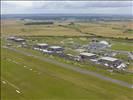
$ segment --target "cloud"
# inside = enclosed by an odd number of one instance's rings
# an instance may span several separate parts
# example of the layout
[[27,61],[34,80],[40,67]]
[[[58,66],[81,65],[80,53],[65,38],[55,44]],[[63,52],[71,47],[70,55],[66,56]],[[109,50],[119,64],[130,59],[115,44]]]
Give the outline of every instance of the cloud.
[[[125,14],[129,13],[130,15],[132,8],[133,10],[133,1],[3,1],[1,2],[2,8],[2,13],[84,13],[82,12],[87,13],[118,13],[122,12],[121,13]],[[118,11],[119,10],[121,11]]]
[[3,1],[2,0],[1,5],[6,8],[6,7],[9,8],[7,7],[11,8],[9,7],[14,8],[12,7],[17,8],[30,7],[32,7],[32,3],[34,2],[26,1]]
[[132,1],[98,1],[100,2],[92,1],[94,2],[86,3],[86,7],[131,7],[133,3]]
[[133,6],[133,2],[131,1],[45,1],[45,2],[43,1],[41,2],[36,2],[34,7],[37,8],[53,9],[81,9],[93,7],[113,7],[111,8],[116,7],[131,7]]

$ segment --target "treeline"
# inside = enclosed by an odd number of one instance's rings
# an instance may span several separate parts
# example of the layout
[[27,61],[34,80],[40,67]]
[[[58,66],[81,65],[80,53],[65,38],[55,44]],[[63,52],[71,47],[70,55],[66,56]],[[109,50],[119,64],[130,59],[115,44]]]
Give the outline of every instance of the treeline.
[[47,25],[54,24],[54,22],[29,22],[27,23],[23,24],[25,25]]

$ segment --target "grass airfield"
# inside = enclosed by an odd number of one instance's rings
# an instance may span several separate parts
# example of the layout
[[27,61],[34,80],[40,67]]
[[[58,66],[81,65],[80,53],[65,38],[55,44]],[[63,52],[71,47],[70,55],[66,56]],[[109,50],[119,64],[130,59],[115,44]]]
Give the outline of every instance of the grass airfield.
[[7,49],[2,49],[2,59],[1,76],[2,74],[1,83],[2,81],[1,88],[2,92],[3,90],[1,97],[5,100],[89,100],[87,99],[96,100],[132,100],[133,96],[132,95],[132,89],[131,89],[114,84],[109,82],[103,81],[94,77],[85,75],[66,69],[50,64],[51,63],[41,61],[35,58],[23,55]]
[[[49,62],[42,61],[38,59],[21,54],[7,49],[2,48],[1,51],[1,92],[2,90],[1,97],[2,100],[132,100],[133,98],[132,93],[133,95],[133,90],[116,84],[98,79],[98,78],[82,74],[68,69],[62,68],[57,65],[52,64]],[[59,23],[54,24],[49,26],[45,25],[36,25],[26,26],[23,21],[17,20],[3,20],[2,23],[1,29],[2,36],[16,35],[21,36],[25,36],[36,40],[38,41],[28,41],[31,42],[46,42],[50,44],[59,44],[64,45],[60,43],[63,42],[71,41],[71,38],[67,40],[64,38],[59,38],[55,36],[66,36],[72,37],[79,36],[99,36],[107,37],[119,38],[123,39],[124,38],[133,39],[133,35],[132,32],[123,32],[127,29],[131,28],[132,22],[118,22],[96,23],[76,23],[76,25],[69,25],[66,23],[62,23],[66,27],[59,26]],[[111,41],[113,44],[111,50],[119,50],[132,51],[133,49],[132,45],[132,41],[124,40],[120,40],[116,41]],[[122,80],[132,83],[132,76],[116,74],[112,77],[108,72],[107,77],[108,76]],[[74,42],[81,44],[86,44],[91,41],[86,39],[81,37],[82,38],[74,38]],[[95,70],[105,76],[107,72],[101,71],[97,69],[86,67],[87,70]],[[22,50],[33,52],[29,50],[16,48],[15,49]],[[124,27],[122,26],[126,26],[124,30],[120,30]],[[52,37],[46,37],[44,36],[54,36]],[[67,43],[65,46],[70,46]],[[132,64],[130,68],[132,71]],[[3,40],[2,43],[3,45]],[[69,51],[72,52],[74,51]],[[57,59],[59,58],[54,58]]]

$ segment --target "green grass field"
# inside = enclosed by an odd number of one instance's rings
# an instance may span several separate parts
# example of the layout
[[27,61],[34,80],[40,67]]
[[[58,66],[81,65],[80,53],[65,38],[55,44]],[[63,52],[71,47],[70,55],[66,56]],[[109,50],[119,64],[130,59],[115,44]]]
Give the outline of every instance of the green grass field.
[[[49,63],[48,62],[44,62],[34,58],[17,53],[6,49],[2,49],[2,53],[1,80],[2,82],[1,87],[2,95],[1,93],[2,100],[89,100],[87,99],[96,100],[132,100],[133,98],[132,93],[132,89],[129,89],[109,82],[103,81],[94,77],[83,75],[79,73],[66,69],[57,66]],[[17,93],[16,91],[17,90],[21,93]]]
[[[91,38],[84,37],[80,38],[82,37],[69,38],[71,37],[67,38],[63,37],[25,37],[29,45],[30,44],[43,43],[47,43],[51,45],[55,44],[56,45],[60,45],[67,48],[65,48],[65,53],[69,53],[77,55],[80,53],[74,50],[76,49],[71,49],[70,48],[74,47],[73,46],[73,45],[68,43],[71,41],[73,41],[73,42],[81,45],[88,44],[89,41],[91,41]],[[85,69],[89,70],[102,74],[106,76],[108,76],[112,78],[117,79],[130,83],[132,83],[132,74],[120,72],[121,73],[116,72],[110,73],[107,69],[106,67],[105,70],[103,66],[101,66],[93,64],[90,63],[86,65],[87,64],[79,63],[75,63],[75,61],[66,61],[65,59],[58,57],[54,56],[53,58],[55,61],[55,59],[61,62],[71,64],[73,65],[74,63],[76,67],[81,67]],[[42,53],[33,50],[28,48],[29,49],[23,48],[17,48],[17,49],[28,52],[32,53],[41,57],[44,57],[44,55],[42,55]],[[116,56],[117,58],[122,59],[126,61],[128,60],[127,58],[127,54],[125,57],[125,55],[121,57],[117,56]],[[125,43],[125,41],[120,41],[122,42],[107,40],[112,42],[111,43],[115,44],[116,42],[116,44],[121,43],[121,44]],[[7,41],[3,39],[2,41],[3,45],[6,45]],[[130,68],[125,69],[127,70],[132,70],[132,64],[129,64]],[[128,45],[124,45],[124,46],[128,47],[126,46],[129,45],[130,47],[132,43],[130,43],[126,42],[126,44]],[[12,43],[13,45],[17,47],[17,44],[13,42]],[[45,57],[49,57],[51,56],[46,56],[45,54]],[[116,48],[119,50],[122,50],[120,49]],[[102,39],[101,39],[99,40],[104,40]],[[63,44],[61,43],[64,42]],[[69,49],[67,49],[68,47]],[[125,48],[127,49],[129,48],[127,48]]]
[[133,51],[133,45],[132,44],[124,43],[124,41],[122,45],[122,43],[114,43],[111,48],[111,49],[116,50],[131,51]]
[[[55,56],[43,55],[41,52],[30,49],[22,48],[18,48],[16,49],[31,53],[38,56],[43,57],[50,58],[54,60],[56,59],[57,61],[72,65],[75,65],[75,67],[79,67],[83,69],[89,70],[95,72],[96,72],[105,76],[112,77],[110,78],[121,80],[132,84],[133,82],[132,80],[133,76],[133,75],[129,73],[119,72],[115,72],[115,71],[112,73],[111,73],[108,71],[107,70],[104,66],[101,66],[93,64],[91,62],[86,64],[84,63],[77,62],[69,60],[64,59],[57,56]],[[131,64],[130,66],[130,69],[131,71],[133,66]]]

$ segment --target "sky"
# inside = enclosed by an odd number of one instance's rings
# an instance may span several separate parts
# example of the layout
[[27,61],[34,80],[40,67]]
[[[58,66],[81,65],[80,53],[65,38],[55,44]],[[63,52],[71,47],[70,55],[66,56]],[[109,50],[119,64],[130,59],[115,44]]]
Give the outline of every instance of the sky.
[[52,13],[62,13],[77,14],[75,13],[82,14],[112,14],[129,15],[133,14],[133,1],[1,1],[1,13],[4,14],[29,14]]

